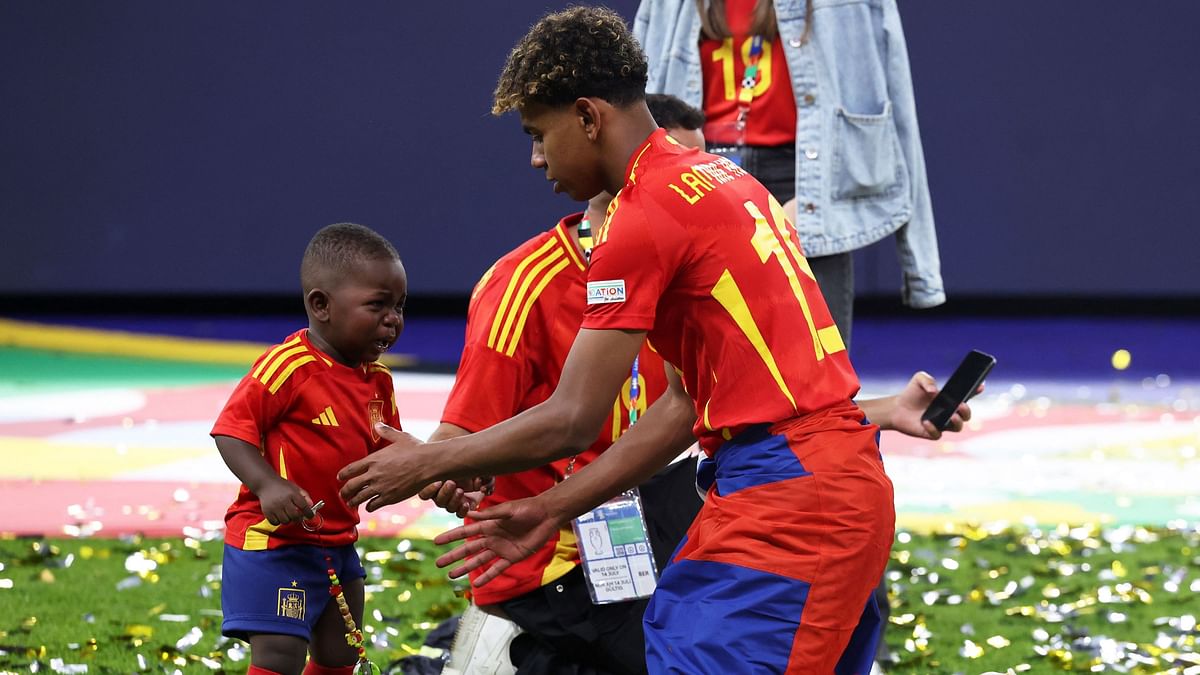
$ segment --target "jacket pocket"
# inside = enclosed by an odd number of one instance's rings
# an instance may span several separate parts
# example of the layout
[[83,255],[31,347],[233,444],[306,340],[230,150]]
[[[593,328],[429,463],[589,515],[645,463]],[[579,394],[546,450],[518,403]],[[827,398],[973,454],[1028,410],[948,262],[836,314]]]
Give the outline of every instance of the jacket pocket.
[[851,113],[840,107],[836,109],[834,125],[834,153],[832,165],[832,195],[835,200],[859,199],[884,193],[898,182],[898,141],[892,116],[892,103],[886,100],[882,113],[876,114],[863,114]]

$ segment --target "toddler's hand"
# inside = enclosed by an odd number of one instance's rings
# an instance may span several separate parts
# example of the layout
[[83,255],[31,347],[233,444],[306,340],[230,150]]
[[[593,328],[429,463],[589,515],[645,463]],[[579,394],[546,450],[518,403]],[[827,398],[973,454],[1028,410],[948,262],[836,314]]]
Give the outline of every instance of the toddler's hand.
[[313,504],[311,497],[304,489],[292,482],[282,478],[278,478],[261,488],[257,494],[264,514],[269,522],[273,525],[279,525],[303,520]]

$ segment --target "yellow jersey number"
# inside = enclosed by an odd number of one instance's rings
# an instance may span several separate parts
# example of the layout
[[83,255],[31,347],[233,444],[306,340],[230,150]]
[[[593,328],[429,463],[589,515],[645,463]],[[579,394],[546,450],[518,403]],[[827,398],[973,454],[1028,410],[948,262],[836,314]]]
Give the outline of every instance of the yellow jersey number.
[[[822,361],[826,355],[842,351],[846,348],[835,324],[818,328],[799,278],[800,272],[815,282],[815,277],[810,266],[793,239],[794,228],[785,215],[782,207],[773,196],[769,196],[769,219],[756,203],[747,200],[742,205],[754,222],[755,228],[750,241],[762,264],[769,264],[773,260],[783,271],[806,322],[811,337],[816,361]],[[795,407],[795,399],[784,381],[782,374],[744,299],[740,289],[729,270],[724,271],[710,293],[730,315],[756,350],[782,392]]]
[[[737,96],[740,83],[735,74],[735,51],[732,37],[727,37],[723,41],[721,46],[713,51],[712,60],[720,64],[721,68],[725,100],[733,101]],[[758,80],[753,89],[753,96],[756,98],[763,95],[771,86],[772,78],[771,56],[772,45],[770,41],[764,40],[758,62]],[[737,54],[740,58],[743,73],[750,60],[750,53],[753,37],[748,37],[741,44]]]

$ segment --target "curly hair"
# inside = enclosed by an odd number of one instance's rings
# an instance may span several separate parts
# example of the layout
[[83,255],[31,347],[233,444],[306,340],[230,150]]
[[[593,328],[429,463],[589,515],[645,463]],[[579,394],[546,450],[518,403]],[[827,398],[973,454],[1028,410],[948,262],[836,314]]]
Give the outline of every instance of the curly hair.
[[535,24],[513,49],[500,76],[494,94],[493,114],[498,115],[531,103],[559,106],[586,96],[601,98],[616,106],[624,106],[644,98],[647,79],[647,65],[645,56],[622,18],[611,9],[595,7],[573,7],[545,16]]
[[400,260],[399,255],[391,243],[372,229],[353,223],[336,223],[323,228],[314,235],[307,246],[301,262],[301,284],[305,293],[316,287],[337,282],[351,273],[354,267],[363,261],[372,260]]

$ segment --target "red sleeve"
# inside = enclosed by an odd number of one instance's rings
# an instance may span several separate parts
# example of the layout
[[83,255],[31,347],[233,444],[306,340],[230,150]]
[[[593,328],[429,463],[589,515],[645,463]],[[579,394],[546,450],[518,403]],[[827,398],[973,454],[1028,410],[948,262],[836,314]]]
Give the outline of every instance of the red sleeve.
[[[529,388],[530,356],[526,350],[527,341],[522,339],[511,357],[488,344],[496,341],[492,334],[496,316],[513,273],[512,264],[503,259],[489,271],[474,292],[469,307],[464,349],[454,384],[440,421],[476,432],[508,419],[517,414]],[[531,311],[538,311],[539,302]]]
[[[650,210],[630,200],[622,204],[618,196],[617,205],[601,234],[601,242],[593,251],[588,271],[587,304],[582,327],[592,329],[618,329],[649,330],[653,328],[659,300],[674,277],[686,248],[686,241],[679,236],[669,214],[649,204]],[[651,219],[655,221],[653,229],[648,223]]]
[[274,395],[257,379],[248,374],[240,381],[219,415],[210,434],[233,437],[260,448],[267,429],[272,427],[284,409],[293,387],[286,386]]

